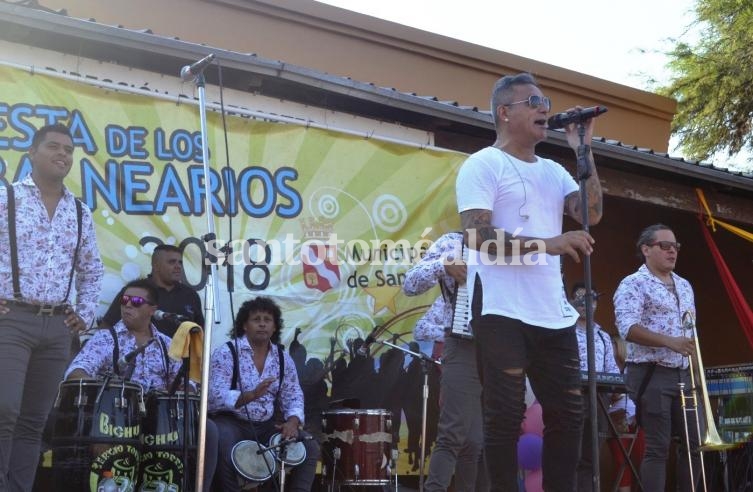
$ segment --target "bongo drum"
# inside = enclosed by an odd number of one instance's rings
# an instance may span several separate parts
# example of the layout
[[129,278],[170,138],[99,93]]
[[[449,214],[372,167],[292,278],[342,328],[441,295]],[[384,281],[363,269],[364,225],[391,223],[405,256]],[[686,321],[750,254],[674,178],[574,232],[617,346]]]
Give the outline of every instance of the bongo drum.
[[276,463],[274,455],[271,450],[267,452],[266,448],[255,441],[247,440],[237,442],[231,452],[231,456],[233,464],[238,474],[238,480],[243,490],[253,489],[272,477],[276,470]]
[[306,459],[306,449],[303,442],[291,441],[281,447],[279,445],[281,441],[282,437],[281,433],[276,433],[270,437],[269,446],[276,460],[285,463],[286,466],[293,467],[299,465]]

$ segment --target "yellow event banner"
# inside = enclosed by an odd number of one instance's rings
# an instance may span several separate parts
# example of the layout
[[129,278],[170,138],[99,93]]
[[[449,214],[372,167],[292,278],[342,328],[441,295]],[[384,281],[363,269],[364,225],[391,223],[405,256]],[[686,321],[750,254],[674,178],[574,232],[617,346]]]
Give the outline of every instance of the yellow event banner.
[[[205,260],[219,259],[220,324],[213,329],[212,346],[225,342],[234,311],[246,300],[260,294],[271,296],[282,305],[285,325],[281,340],[289,346],[297,329],[309,356],[327,357],[334,336],[337,351],[347,352],[348,341],[367,335],[375,326],[388,326],[384,336],[399,335],[409,342],[413,325],[439,290],[411,299],[400,291],[405,272],[434,238],[460,226],[455,206],[454,179],[465,154],[422,149],[293,124],[264,121],[235,116],[227,116],[228,156],[220,113],[207,113],[210,160],[209,186],[205,186],[198,106],[143,95],[122,92],[11,68],[0,68],[0,177],[4,184],[21,179],[31,171],[27,154],[35,128],[60,122],[71,127],[75,143],[74,166],[65,184],[93,210],[99,247],[107,272],[100,305],[101,315],[125,282],[148,274],[151,250],[159,243],[175,244],[184,250],[187,283],[201,291],[206,285]],[[208,221],[204,195],[209,187],[216,241],[207,241]]]

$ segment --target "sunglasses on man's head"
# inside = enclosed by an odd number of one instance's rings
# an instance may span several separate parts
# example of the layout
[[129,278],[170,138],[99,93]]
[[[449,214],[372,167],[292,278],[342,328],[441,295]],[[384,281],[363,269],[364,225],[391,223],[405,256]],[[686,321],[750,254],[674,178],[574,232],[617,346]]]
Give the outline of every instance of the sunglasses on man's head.
[[140,296],[124,295],[121,298],[121,305],[124,306],[128,305],[129,302],[134,307],[138,308],[145,304],[150,305],[154,305],[150,301],[143,297]]
[[530,95],[527,99],[519,101],[512,102],[504,105],[505,106],[511,106],[513,105],[527,103],[532,109],[536,109],[543,105],[546,111],[549,111],[551,107],[551,100],[549,97],[536,95]]
[[673,248],[678,252],[679,252],[681,248],[681,244],[679,242],[663,241],[657,241],[652,243],[646,244],[650,247],[657,246],[664,251],[668,251]]

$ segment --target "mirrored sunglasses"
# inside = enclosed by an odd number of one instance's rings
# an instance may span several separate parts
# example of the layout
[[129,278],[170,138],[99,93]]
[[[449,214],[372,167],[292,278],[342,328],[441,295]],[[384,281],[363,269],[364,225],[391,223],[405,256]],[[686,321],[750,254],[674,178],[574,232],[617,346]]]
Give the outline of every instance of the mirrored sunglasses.
[[134,307],[138,308],[145,304],[150,305],[154,305],[145,298],[140,296],[135,296],[123,295],[121,298],[121,305],[124,306],[128,305],[129,302]]
[[681,244],[679,242],[663,241],[656,241],[656,242],[648,244],[649,247],[658,246],[664,251],[668,251],[673,248],[678,252],[679,252],[681,248]]
[[505,106],[509,106],[526,103],[533,109],[537,109],[542,105],[546,111],[549,111],[551,107],[551,100],[549,97],[536,95],[530,95],[527,99],[519,101],[512,102],[504,105]]
[[[576,307],[585,307],[586,301],[585,292],[580,292],[575,295],[575,297],[571,303]],[[598,303],[598,298],[602,294],[593,291],[592,295],[592,299],[593,303]]]

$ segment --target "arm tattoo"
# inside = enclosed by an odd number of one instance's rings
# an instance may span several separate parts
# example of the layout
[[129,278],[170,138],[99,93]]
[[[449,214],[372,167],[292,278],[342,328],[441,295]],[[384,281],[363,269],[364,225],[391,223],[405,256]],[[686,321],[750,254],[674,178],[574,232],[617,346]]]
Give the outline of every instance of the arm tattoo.
[[[587,159],[590,167],[591,173],[585,184],[589,210],[589,225],[595,225],[601,220],[603,212],[603,198],[601,186],[592,154],[589,152]],[[565,202],[565,209],[568,215],[579,223],[582,223],[580,192],[576,191],[567,196]]]
[[[464,243],[470,248],[488,253],[491,257],[524,253],[533,249],[529,242],[532,238],[512,235],[507,231],[495,228],[491,223],[491,210],[473,209],[461,213],[461,224],[464,231]],[[516,242],[513,248],[512,242]]]

